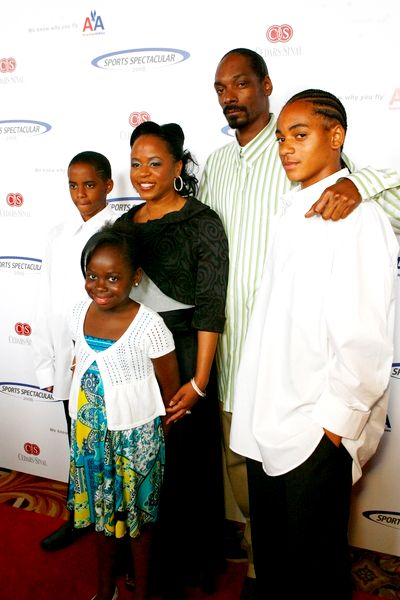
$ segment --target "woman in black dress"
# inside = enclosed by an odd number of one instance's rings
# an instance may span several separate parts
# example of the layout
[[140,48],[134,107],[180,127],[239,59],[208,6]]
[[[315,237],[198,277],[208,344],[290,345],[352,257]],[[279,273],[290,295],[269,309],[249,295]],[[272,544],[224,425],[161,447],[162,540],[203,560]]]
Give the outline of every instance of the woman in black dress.
[[223,540],[224,512],[220,421],[214,363],[214,357],[219,335],[223,330],[225,319],[225,302],[228,274],[228,244],[221,221],[214,211],[196,199],[197,181],[192,169],[194,162],[189,152],[183,150],[184,133],[178,124],[160,125],[147,121],[136,128],[131,135],[131,183],[145,202],[131,209],[120,218],[134,224],[134,233],[141,249],[141,264],[146,275],[135,292],[135,298],[159,312],[174,336],[182,386],[172,400],[167,421],[170,425],[166,441],[166,463],[155,546],[153,579],[164,600],[184,600],[186,586],[199,586],[209,593],[214,592],[217,574],[224,568]]

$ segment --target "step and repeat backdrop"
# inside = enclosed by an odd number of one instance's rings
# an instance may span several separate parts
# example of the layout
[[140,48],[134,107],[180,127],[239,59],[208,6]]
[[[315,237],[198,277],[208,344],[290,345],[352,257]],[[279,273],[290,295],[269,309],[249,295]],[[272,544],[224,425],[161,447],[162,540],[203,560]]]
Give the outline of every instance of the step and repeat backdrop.
[[[52,395],[39,389],[33,370],[31,340],[33,311],[40,284],[41,263],[48,229],[74,214],[67,183],[67,165],[73,156],[84,149],[105,153],[112,165],[115,185],[109,199],[114,211],[121,213],[138,200],[129,182],[130,135],[133,127],[146,120],[180,123],[186,135],[186,144],[199,162],[199,177],[208,153],[232,140],[213,88],[215,69],[223,54],[234,47],[249,47],[265,57],[274,87],[270,108],[276,113],[291,94],[309,87],[325,88],[341,98],[348,112],[349,128],[345,150],[358,166],[393,167],[400,170],[400,77],[397,65],[400,49],[398,26],[400,11],[397,0],[335,0],[311,0],[304,5],[295,1],[261,3],[256,0],[212,4],[158,0],[145,4],[118,0],[85,2],[16,0],[3,8],[0,23],[0,306],[0,466],[63,481],[68,479],[68,443],[62,404],[53,401]],[[378,452],[354,492],[350,539],[354,545],[400,555],[400,405],[400,349],[397,341],[386,430]]]

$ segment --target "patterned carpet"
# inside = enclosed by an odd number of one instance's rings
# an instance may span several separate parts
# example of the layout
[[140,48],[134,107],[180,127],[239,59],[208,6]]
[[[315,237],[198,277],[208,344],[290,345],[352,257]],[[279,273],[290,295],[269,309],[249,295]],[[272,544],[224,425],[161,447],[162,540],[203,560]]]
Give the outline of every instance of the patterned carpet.
[[[0,468],[0,502],[29,511],[66,519],[67,513],[65,508],[66,484],[18,472]],[[354,586],[356,592],[364,593],[389,600],[400,600],[400,558],[357,548],[351,548],[353,565],[352,569]]]
[[10,470],[0,469],[0,502],[5,503],[11,506],[22,508],[26,510],[61,518],[67,519],[67,512],[65,506],[67,484]]
[[356,590],[366,592],[382,598],[393,600],[400,600],[400,558],[385,554],[380,554],[370,551],[356,548],[352,548],[352,558],[353,562],[352,570],[354,586]]

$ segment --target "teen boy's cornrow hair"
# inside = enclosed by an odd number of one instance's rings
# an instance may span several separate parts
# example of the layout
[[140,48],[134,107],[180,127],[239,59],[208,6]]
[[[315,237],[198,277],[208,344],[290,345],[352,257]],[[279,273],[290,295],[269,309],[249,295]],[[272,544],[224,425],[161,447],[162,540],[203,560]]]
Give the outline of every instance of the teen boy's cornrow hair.
[[345,108],[339,99],[331,93],[317,89],[308,89],[294,95],[286,102],[285,106],[292,104],[296,101],[301,100],[312,103],[314,107],[314,112],[324,117],[327,121],[327,126],[331,125],[333,121],[338,122],[347,132],[347,117]]

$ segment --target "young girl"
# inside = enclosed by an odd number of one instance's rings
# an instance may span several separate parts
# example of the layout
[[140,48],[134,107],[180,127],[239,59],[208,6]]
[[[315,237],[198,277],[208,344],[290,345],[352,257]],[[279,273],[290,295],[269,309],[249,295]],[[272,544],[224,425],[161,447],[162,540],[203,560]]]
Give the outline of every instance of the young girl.
[[141,275],[134,243],[122,224],[105,226],[90,238],[82,252],[81,264],[89,299],[73,306],[72,324],[76,361],[69,406],[72,424],[69,508],[74,511],[75,528],[82,528],[94,524],[97,535],[98,590],[93,600],[115,600],[118,594],[114,569],[115,564],[116,540],[128,532],[132,543],[137,600],[145,600],[147,591],[147,556],[151,533],[150,524],[156,520],[164,459],[164,441],[161,418],[165,413],[164,406],[180,386],[173,337],[158,314],[129,298],[132,287],[140,284]]

